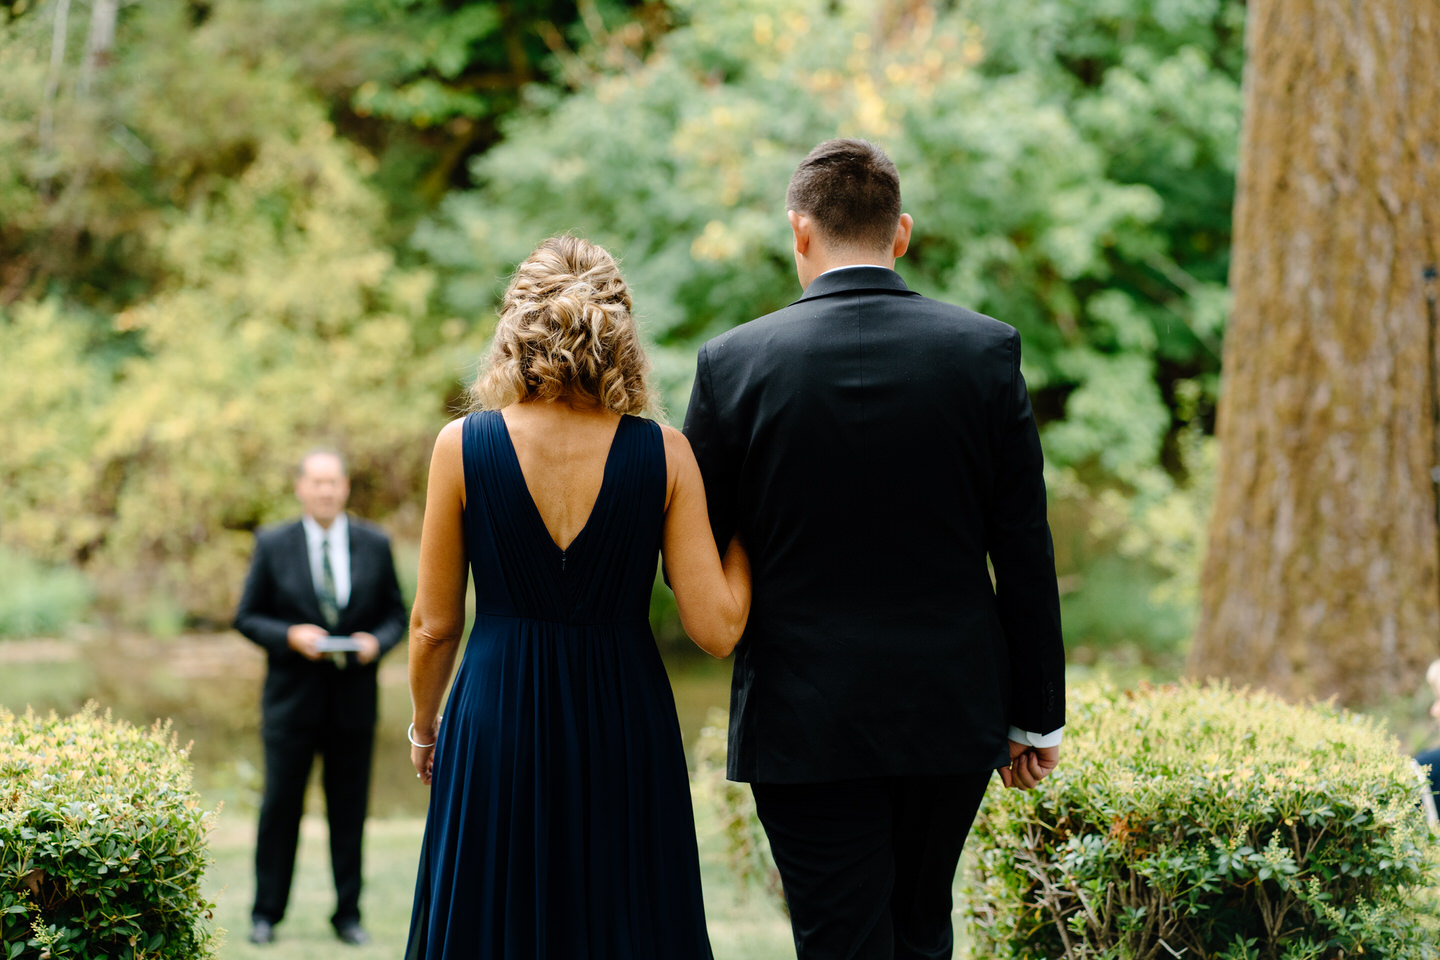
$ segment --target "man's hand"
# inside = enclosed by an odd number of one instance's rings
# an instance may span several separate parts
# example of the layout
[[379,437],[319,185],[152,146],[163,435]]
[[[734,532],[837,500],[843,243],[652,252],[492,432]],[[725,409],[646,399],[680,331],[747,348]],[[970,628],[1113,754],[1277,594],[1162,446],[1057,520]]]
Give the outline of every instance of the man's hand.
[[1009,742],[1011,764],[999,771],[1002,781],[1007,788],[1032,789],[1058,766],[1059,746],[1045,747],[1033,747],[1013,741]]
[[314,624],[295,624],[288,628],[286,637],[288,646],[307,659],[314,661],[319,660],[323,655],[317,648],[317,643],[328,635],[328,631],[322,627]]
[[378,639],[372,634],[367,632],[356,632],[351,635],[351,639],[359,643],[360,647],[356,654],[359,663],[363,665],[368,664],[376,660],[380,653],[380,647]]

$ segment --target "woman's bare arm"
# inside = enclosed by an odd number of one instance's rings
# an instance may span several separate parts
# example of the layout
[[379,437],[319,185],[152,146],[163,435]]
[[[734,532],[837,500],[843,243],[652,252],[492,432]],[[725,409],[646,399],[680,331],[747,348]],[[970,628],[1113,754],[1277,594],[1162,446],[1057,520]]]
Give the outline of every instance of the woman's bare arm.
[[663,544],[664,559],[684,630],[699,647],[719,659],[729,655],[740,638],[748,618],[751,596],[749,560],[738,537],[732,540],[722,563],[710,526],[703,483],[695,457],[684,435],[674,428],[663,427],[667,465],[667,492]]
[[412,761],[424,784],[430,783],[441,701],[453,670],[456,654],[464,630],[467,562],[463,532],[464,480],[462,449],[463,421],[454,421],[443,428],[436,440],[430,468],[423,525],[416,597],[411,616],[409,647],[409,679],[413,708],[413,741],[430,747],[412,747]]

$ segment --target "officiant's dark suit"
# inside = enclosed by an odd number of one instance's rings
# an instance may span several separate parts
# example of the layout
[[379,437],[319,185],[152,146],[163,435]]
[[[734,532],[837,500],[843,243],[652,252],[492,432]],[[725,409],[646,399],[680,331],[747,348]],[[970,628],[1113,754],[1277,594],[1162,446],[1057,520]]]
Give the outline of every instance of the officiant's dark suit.
[[[367,939],[360,924],[362,835],[368,800],[374,726],[376,721],[378,659],[405,635],[407,616],[397,581],[388,538],[381,531],[343,514],[321,517],[326,529],[341,534],[333,565],[341,567],[340,549],[347,551],[349,589],[341,604],[326,593],[332,570],[317,570],[305,525],[315,521],[308,509],[306,518],[257,531],[254,556],[235,620],[235,628],[267,651],[268,667],[262,694],[262,731],[265,753],[265,782],[256,849],[256,897],[252,913],[252,940],[268,943],[271,927],[283,918],[289,897],[306,786],[315,754],[320,753],[337,905],[332,921],[341,938],[354,943]],[[315,653],[310,639],[327,635],[363,638],[369,653]],[[336,456],[316,469],[344,469]],[[308,455],[306,463],[332,454]],[[303,462],[297,495],[306,472]]]
[[[885,265],[846,265],[809,279],[800,263],[803,296],[791,305],[727,332],[701,347],[685,428],[704,477],[713,530],[722,547],[737,533],[751,556],[754,591],[748,626],[735,653],[727,767],[730,779],[750,782],[784,882],[800,958],[951,957],[951,887],[960,849],[993,770],[1057,741],[1064,711],[1063,660],[1056,580],[1037,432],[1021,370],[1020,338],[1012,326],[919,295]],[[900,215],[897,179],[888,231]]]

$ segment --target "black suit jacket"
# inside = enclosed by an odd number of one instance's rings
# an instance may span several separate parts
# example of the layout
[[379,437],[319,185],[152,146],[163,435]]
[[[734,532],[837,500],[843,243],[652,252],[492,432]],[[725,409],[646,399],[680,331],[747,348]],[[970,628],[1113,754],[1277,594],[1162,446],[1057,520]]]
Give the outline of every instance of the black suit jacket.
[[914,294],[892,269],[863,267],[822,275],[791,306],[731,330],[702,346],[685,428],[702,471],[717,544],[741,533],[753,558],[754,596],[749,623],[736,652],[731,697],[729,776],[735,780],[783,783],[978,771],[1008,763],[1008,725],[1044,734],[1064,724],[1063,654],[1057,589],[1038,436],[1020,367],[1020,336],[1004,323]]
[[[286,638],[288,627],[300,623],[323,624],[311,572],[303,526],[298,520],[258,530],[253,560],[234,622],[235,629],[267,650],[269,664],[262,697],[264,735],[286,736],[315,730],[322,725],[343,729],[369,729],[376,720],[378,658],[364,666],[351,653],[343,670],[327,658],[312,662],[289,648]],[[378,639],[382,656],[397,644],[406,631],[407,616],[396,577],[388,538],[380,531],[348,516],[351,586],[349,603],[340,614],[337,635],[368,631]]]

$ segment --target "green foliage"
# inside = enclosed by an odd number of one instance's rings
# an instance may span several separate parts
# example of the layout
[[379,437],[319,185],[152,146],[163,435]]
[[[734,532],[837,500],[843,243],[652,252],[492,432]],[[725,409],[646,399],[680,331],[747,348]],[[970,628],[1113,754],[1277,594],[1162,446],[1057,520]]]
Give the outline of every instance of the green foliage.
[[524,3],[457,3],[452,0],[330,0],[351,44],[361,36],[374,53],[364,66],[362,81],[333,95],[336,113],[348,113],[347,124],[365,142],[374,144],[383,161],[379,180],[406,230],[453,186],[470,186],[467,162],[500,139],[499,122],[519,105],[524,88],[540,84],[557,90],[582,88],[604,63],[622,63],[640,56],[669,24],[665,4],[651,0],[528,0]]
[[0,534],[8,548],[54,563],[81,557],[102,530],[99,517],[76,508],[88,501],[96,481],[87,457],[102,435],[98,424],[110,391],[99,364],[86,361],[94,339],[89,319],[64,310],[56,299],[35,303],[22,303],[0,313],[0,403],[0,444],[7,453],[0,461]]
[[[481,347],[504,276],[544,236],[573,229],[606,244],[623,257],[671,412],[683,411],[698,341],[790,301],[798,293],[782,206],[784,185],[798,158],[822,137],[850,133],[879,139],[897,159],[918,231],[900,270],[921,292],[974,307],[1019,326],[1062,519],[1066,574],[1082,610],[1128,601],[1135,617],[1094,617],[1076,641],[1172,649],[1192,614],[1196,543],[1207,504],[1204,441],[1213,410],[1239,111],[1241,0],[984,0],[932,5],[876,0],[582,1],[492,5],[420,0],[229,0],[122,4],[113,54],[84,81],[85,5],[71,4],[68,40],[52,63],[56,0],[37,0],[0,19],[0,254],[0,543],[50,564],[79,564],[106,598],[134,598],[132,622],[155,618],[141,594],[159,590],[171,609],[225,621],[256,524],[289,513],[289,463],[313,442],[339,444],[352,456],[356,511],[413,533],[429,444]],[[504,135],[471,166],[478,189],[457,193],[400,248],[416,210],[464,179],[455,166]],[[1114,550],[1129,564],[1105,569],[1095,559]]]
[[773,900],[783,903],[783,893],[778,869],[774,863],[768,839],[759,821],[752,792],[748,784],[732,782],[726,778],[727,718],[725,711],[713,707],[695,745],[694,770],[691,776],[691,792],[697,809],[709,811],[719,822],[719,833],[723,839],[725,864],[741,891],[758,886]]
[[374,114],[425,128],[457,118],[488,122],[516,107],[522,87],[536,81],[561,79],[582,53],[612,38],[623,49],[640,50],[649,30],[660,26],[663,6],[631,0],[533,0],[524,4],[458,4],[437,0],[349,0],[344,4],[351,21],[389,28],[391,64],[356,90],[355,107],[362,115]]
[[1057,555],[1063,569],[1079,571],[1062,579],[1062,617],[1067,645],[1073,648],[1077,659],[1093,659],[1119,649],[1133,651],[1151,666],[1177,672],[1194,627],[1199,596],[1198,579],[1212,496],[1216,454],[1215,438],[1206,435],[1195,409],[1201,386],[1191,379],[1173,384],[1182,426],[1167,447],[1185,480],[1179,483],[1166,471],[1150,470],[1140,473],[1129,487],[1105,486],[1097,490],[1082,484],[1079,470],[1058,470],[1049,478],[1052,500],[1061,508],[1055,523]]
[[93,704],[71,718],[16,716],[0,708],[0,918],[0,939],[6,960],[97,960],[105,957],[141,960],[200,960],[214,956],[215,942],[207,924],[213,906],[200,892],[206,863],[206,836],[215,814],[204,810],[190,784],[190,765],[166,723],[146,731],[99,715]]
[[[178,0],[126,10],[103,104],[66,92],[57,105],[57,128],[85,149],[50,152],[46,177],[58,199],[43,200],[38,169],[22,171],[11,187],[35,197],[14,228],[40,248],[55,220],[74,214],[105,263],[65,259],[66,275],[37,256],[16,266],[50,296],[20,300],[0,313],[0,437],[8,454],[0,465],[0,527],[6,544],[47,562],[81,561],[112,598],[159,591],[180,608],[217,621],[228,620],[251,545],[248,530],[293,511],[288,492],[293,462],[311,444],[337,444],[351,459],[357,511],[375,517],[412,505],[423,481],[430,440],[447,414],[446,403],[480,344],[463,323],[431,314],[429,274],[400,268],[378,237],[385,228],[385,206],[366,179],[374,161],[334,132],[317,98],[270,49],[243,6],[221,5],[198,27]],[[0,72],[0,99],[17,119],[44,99],[42,71]],[[3,35],[0,62],[32,63],[45,35],[17,28]],[[30,124],[0,119],[0,135],[26,145]],[[120,127],[145,148],[134,156],[109,142]]]
[[92,591],[85,576],[72,568],[43,566],[23,554],[0,547],[0,637],[55,635],[68,626],[83,620],[92,598]]
[[966,908],[978,954],[999,958],[1162,958],[1180,954],[1238,960],[1295,960],[1357,955],[1415,958],[1439,957],[1440,913],[1432,890],[1440,878],[1440,852],[1419,808],[1421,784],[1408,757],[1377,722],[1326,706],[1297,707],[1265,694],[1186,685],[1123,694],[1107,690],[1082,693],[1071,706],[1061,766],[1034,792],[991,790],[969,841],[976,864]]
[[[881,3],[787,0],[783,3],[675,4],[684,24],[665,36],[649,59],[564,99],[541,93],[507,121],[507,140],[476,163],[482,190],[451,199],[447,221],[421,234],[420,245],[456,274],[447,293],[462,313],[488,308],[495,280],[546,234],[575,228],[621,253],[659,344],[685,346],[790,301],[797,294],[782,206],[784,185],[798,157],[826,135],[849,134],[880,139],[899,163],[917,235],[900,269],[925,292],[973,305],[1020,326],[1031,346],[1027,368],[1037,390],[1068,391],[1067,427],[1050,438],[1062,462],[1099,458],[1116,475],[1155,461],[1170,419],[1156,383],[1155,361],[1161,355],[1215,369],[1190,322],[1222,318],[1224,255],[1239,105],[1238,72],[1211,60],[1237,41],[1211,32],[1207,47],[1185,43],[1205,34],[1206,4],[1185,16],[1188,33],[1150,33],[1134,53],[1084,86],[1064,65],[1069,50],[1061,39],[1017,61],[1016,6],[1029,11],[1036,30],[1062,6],[1071,19],[1101,22],[1142,18],[1145,3],[1090,14],[1082,4],[968,4],[964,15],[921,7],[907,17]],[[1208,236],[1197,236],[1188,205],[1178,209],[1157,187],[1169,177],[1188,180],[1196,163],[1206,168],[1208,187],[1180,195],[1203,213]],[[1164,145],[1159,156],[1116,156],[1114,115],[1126,117],[1124,140]],[[1190,231],[1175,237],[1166,217]]]

